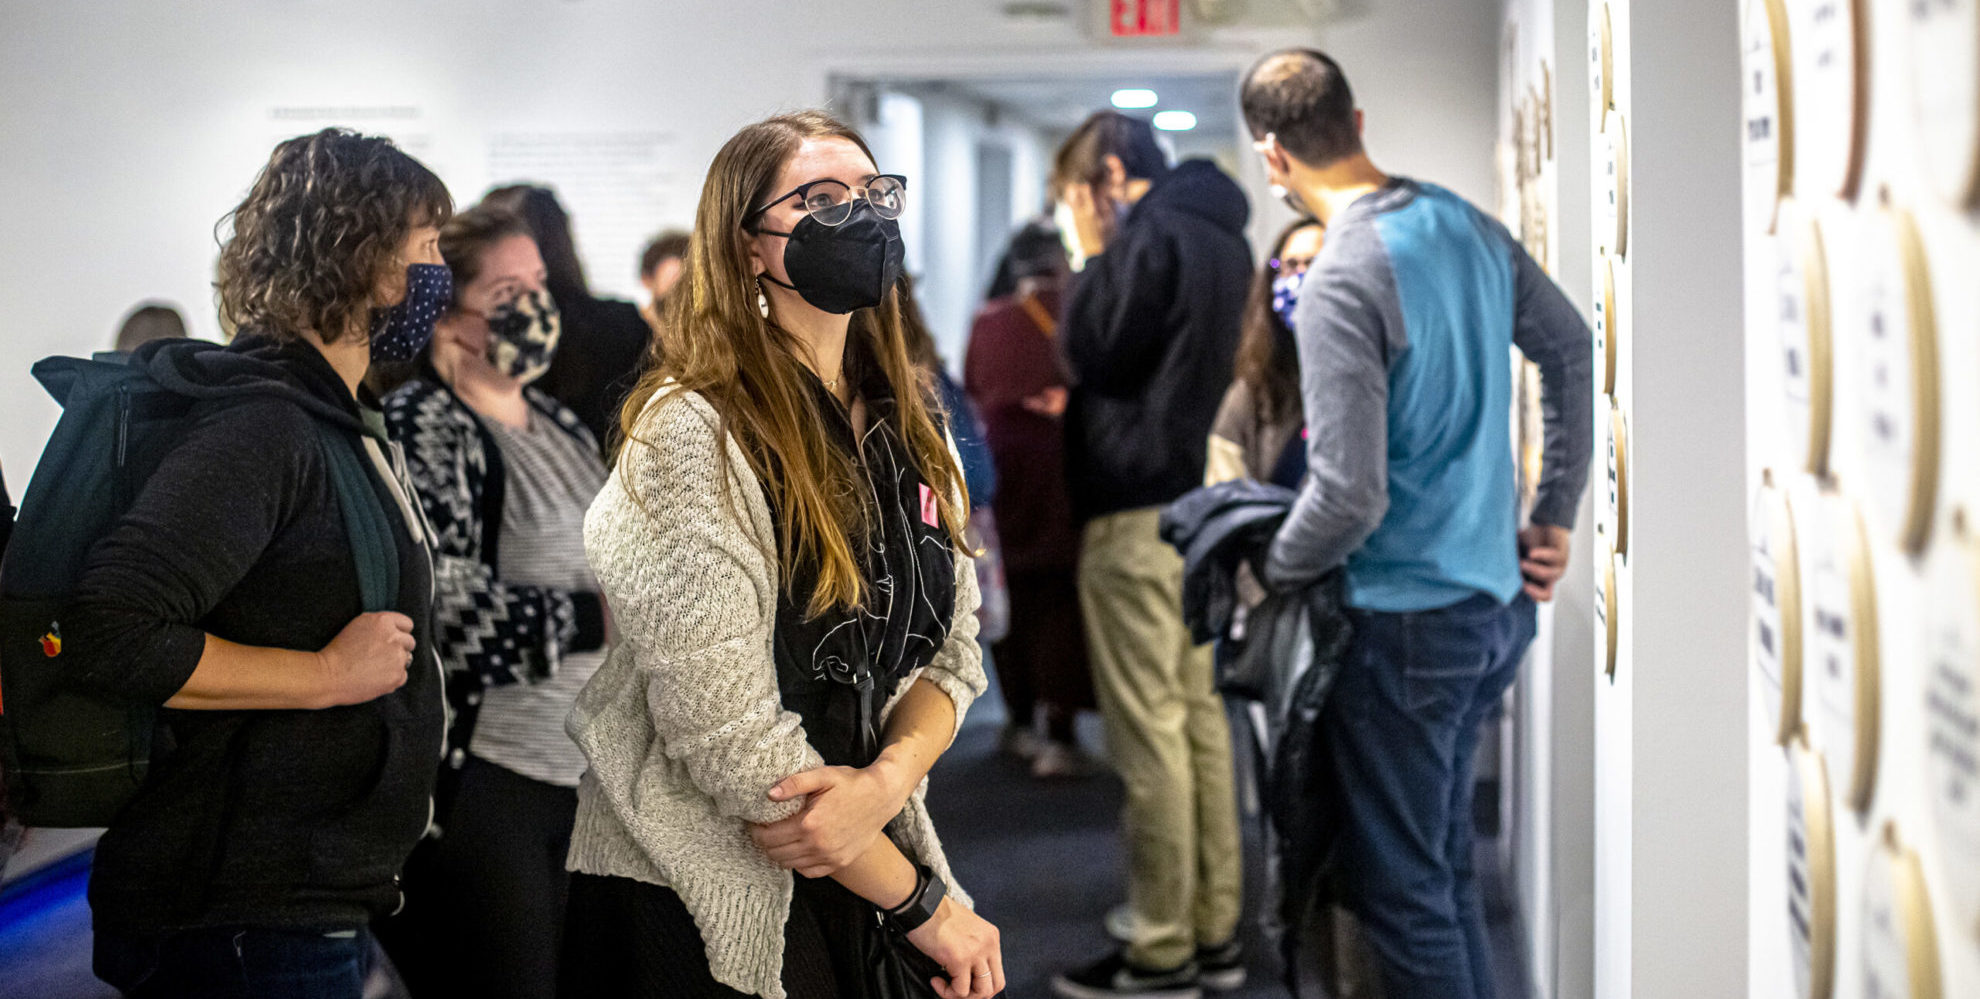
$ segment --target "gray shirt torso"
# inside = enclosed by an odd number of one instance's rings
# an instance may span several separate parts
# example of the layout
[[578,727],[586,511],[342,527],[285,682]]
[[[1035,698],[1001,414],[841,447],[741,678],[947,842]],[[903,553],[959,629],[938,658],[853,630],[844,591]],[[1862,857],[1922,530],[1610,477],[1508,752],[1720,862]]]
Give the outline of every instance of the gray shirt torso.
[[[583,521],[588,508],[606,479],[606,471],[596,453],[531,407],[527,427],[517,429],[488,418],[483,421],[499,447],[506,474],[497,573],[505,581],[594,593],[600,589],[584,554]],[[559,786],[575,787],[586,766],[585,758],[565,731],[565,721],[577,695],[603,662],[608,649],[566,653],[556,673],[540,683],[497,686],[486,689],[469,748],[475,755],[527,777]]]

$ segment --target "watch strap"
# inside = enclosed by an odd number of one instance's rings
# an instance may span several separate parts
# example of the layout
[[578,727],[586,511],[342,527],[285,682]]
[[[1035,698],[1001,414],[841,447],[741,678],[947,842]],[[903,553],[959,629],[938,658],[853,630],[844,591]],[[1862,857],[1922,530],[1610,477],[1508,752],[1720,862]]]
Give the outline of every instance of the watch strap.
[[933,918],[946,894],[946,885],[927,865],[917,865],[917,886],[910,898],[900,906],[885,913],[884,917],[893,929],[902,934],[912,933]]

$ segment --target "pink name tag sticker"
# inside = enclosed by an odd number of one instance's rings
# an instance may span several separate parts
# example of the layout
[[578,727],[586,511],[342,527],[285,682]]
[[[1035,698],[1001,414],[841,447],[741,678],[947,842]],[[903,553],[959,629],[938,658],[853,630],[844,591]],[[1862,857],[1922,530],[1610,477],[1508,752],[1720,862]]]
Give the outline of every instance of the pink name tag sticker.
[[923,483],[919,485],[921,517],[925,525],[932,527],[940,526],[939,508],[935,494],[927,484]]

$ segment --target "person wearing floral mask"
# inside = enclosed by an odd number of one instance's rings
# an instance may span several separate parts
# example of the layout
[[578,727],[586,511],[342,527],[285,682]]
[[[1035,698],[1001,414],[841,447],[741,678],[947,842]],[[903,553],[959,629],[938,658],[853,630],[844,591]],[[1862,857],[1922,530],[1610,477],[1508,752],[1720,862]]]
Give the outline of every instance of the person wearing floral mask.
[[574,413],[531,384],[550,369],[562,327],[536,244],[522,218],[485,204],[456,215],[441,232],[439,249],[456,278],[456,292],[414,377],[385,399],[387,427],[407,451],[410,479],[435,536],[435,619],[453,717],[436,800],[433,834],[408,868],[407,908],[385,933],[386,946],[416,995],[433,988],[492,998],[554,996],[566,884],[564,864],[585,759],[563,728],[577,693],[604,660],[608,617],[583,551],[582,518],[606,476],[594,437]]

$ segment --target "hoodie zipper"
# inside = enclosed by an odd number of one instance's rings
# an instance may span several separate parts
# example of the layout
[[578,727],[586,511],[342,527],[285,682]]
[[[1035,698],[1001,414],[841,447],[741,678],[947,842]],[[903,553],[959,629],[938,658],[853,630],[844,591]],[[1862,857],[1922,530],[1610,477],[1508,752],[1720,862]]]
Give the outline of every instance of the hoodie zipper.
[[[437,587],[432,567],[434,554],[432,529],[419,502],[403,457],[403,450],[397,442],[388,440],[381,444],[376,438],[364,435],[365,449],[375,468],[383,476],[399,507],[409,533],[427,552],[428,603],[434,598]],[[444,764],[447,754],[446,741],[451,722],[451,710],[445,694],[445,671],[433,643],[428,641],[428,652],[436,680],[442,712],[442,721],[435,757]],[[428,793],[426,818],[422,831],[422,839],[433,830],[438,806],[433,793]],[[394,874],[394,884],[398,891],[398,901],[392,915],[404,910],[405,898],[400,874]]]

